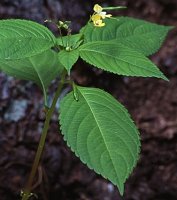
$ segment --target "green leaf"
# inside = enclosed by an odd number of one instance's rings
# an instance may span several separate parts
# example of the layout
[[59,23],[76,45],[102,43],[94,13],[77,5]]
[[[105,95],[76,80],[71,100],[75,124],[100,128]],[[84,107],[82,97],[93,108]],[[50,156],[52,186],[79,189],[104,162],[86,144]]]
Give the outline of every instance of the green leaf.
[[47,89],[53,79],[62,72],[63,68],[63,67],[59,62],[58,58],[57,53],[51,50],[49,50],[42,53],[32,57],[18,60],[0,60],[0,67],[2,71],[9,75],[13,76],[17,78],[26,80],[30,80],[36,83],[43,91],[45,99],[45,103],[46,105],[47,97]]
[[124,183],[129,176],[136,164],[138,159],[140,144],[139,134],[137,129],[130,117],[126,109],[109,94],[99,89],[91,88],[77,87],[78,93],[78,101],[75,100],[73,92],[71,92],[61,101],[60,108],[60,123],[62,132],[67,143],[75,153],[80,158],[82,162],[87,164],[89,168],[94,169],[96,172],[109,180],[118,187],[121,194],[123,195],[124,189]]
[[70,71],[73,65],[75,64],[79,57],[79,51],[76,49],[69,51],[63,50],[59,52],[58,57],[62,65],[65,67],[69,74],[70,74]]
[[116,74],[130,76],[152,77],[163,78],[161,79],[168,80],[153,63],[147,58],[142,54],[128,47],[126,47],[120,44],[116,44],[112,42],[104,42],[98,41],[100,42],[93,42],[87,43],[83,45],[79,48],[81,58],[90,64],[107,71],[112,72]]
[[30,21],[26,20],[14,19],[9,19],[7,20],[0,20],[0,28],[1,32],[0,37],[0,47],[1,45],[0,54],[0,59],[7,59],[5,60],[14,59],[21,59],[33,56],[41,53],[49,49],[54,46],[55,46],[56,42],[55,36],[45,27],[37,23]]
[[120,43],[124,45],[125,46],[130,47],[142,53],[147,56],[152,54],[156,52],[161,46],[168,32],[168,31],[172,29],[172,27],[165,26],[159,25],[145,21],[127,17],[119,17],[121,18],[105,19],[106,26],[105,26],[101,28],[96,27],[91,23],[90,23],[84,27],[81,31],[84,35],[85,44],[86,42],[97,41],[102,41],[115,40],[114,43],[120,44]]
[[73,49],[77,48],[83,41],[82,36],[84,35],[80,34],[73,34],[75,35],[70,35],[62,37],[57,38],[57,44],[64,47],[69,47]]

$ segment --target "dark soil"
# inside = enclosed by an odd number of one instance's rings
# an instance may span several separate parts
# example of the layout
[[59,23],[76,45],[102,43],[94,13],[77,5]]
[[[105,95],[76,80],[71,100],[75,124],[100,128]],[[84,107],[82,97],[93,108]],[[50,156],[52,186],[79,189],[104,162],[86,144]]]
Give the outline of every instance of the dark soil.
[[[38,195],[40,200],[116,200],[120,199],[131,200],[177,200],[177,29],[174,29],[169,35],[164,45],[159,53],[151,58],[157,64],[171,81],[167,82],[152,78],[128,78],[120,77],[94,69],[85,65],[80,61],[74,70],[72,75],[77,82],[82,85],[100,87],[110,92],[127,107],[131,114],[141,133],[142,145],[140,160],[132,175],[126,183],[125,196],[121,198],[116,188],[110,183],[96,174],[81,163],[69,149],[63,140],[58,128],[57,112],[53,117],[42,161],[39,167],[38,172],[33,189]],[[28,177],[34,157],[44,120],[43,105],[43,101],[41,92],[33,83],[25,81],[20,81],[1,73],[0,76],[0,200],[13,200],[20,199],[20,191],[24,186]],[[73,20],[73,31],[77,32],[81,26],[85,23],[91,12],[92,7],[96,1],[90,1],[72,0],[68,1],[60,0],[0,0],[0,18],[25,18],[34,20],[42,23],[46,19],[52,19]],[[119,13],[147,20],[161,24],[177,26],[177,0],[139,0],[135,1],[131,0],[123,1],[116,0],[104,1],[99,0],[97,3],[103,3],[106,5],[127,5],[128,9]],[[52,86],[50,92],[52,96],[55,86]],[[52,27],[55,32],[55,27]]]

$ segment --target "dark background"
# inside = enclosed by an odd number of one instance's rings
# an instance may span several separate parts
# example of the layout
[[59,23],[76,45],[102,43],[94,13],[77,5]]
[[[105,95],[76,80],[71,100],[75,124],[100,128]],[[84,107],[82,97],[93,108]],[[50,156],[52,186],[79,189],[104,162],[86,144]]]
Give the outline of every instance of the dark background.
[[[73,71],[72,75],[76,82],[85,86],[93,86],[102,88],[109,92],[113,95],[127,107],[131,114],[141,133],[142,145],[140,160],[131,177],[127,180],[124,198],[126,200],[177,200],[177,29],[174,29],[169,35],[160,52],[153,56],[152,59],[167,76],[171,80],[168,82],[153,78],[132,78],[116,76],[112,74],[103,72],[86,65],[79,61]],[[34,83],[18,80],[1,73],[0,76],[0,200],[14,200],[19,199],[19,194],[27,180],[35,154],[44,120],[43,105],[43,101],[41,92]],[[45,148],[44,156],[38,171],[38,175],[35,181],[34,192],[39,193],[39,199],[46,200],[117,200],[121,199],[117,190],[113,185],[90,170],[80,162],[68,148],[63,140],[58,127],[57,112],[53,117]],[[119,15],[126,15],[151,21],[160,24],[177,26],[177,0],[129,0],[121,1],[111,0],[107,1],[59,0],[0,0],[0,18],[25,18],[34,20],[41,23],[46,19],[50,19],[71,20],[73,32],[77,32],[81,26],[85,24],[92,12],[92,8],[95,3],[107,6],[122,5],[128,6],[127,10],[115,13]],[[50,96],[52,96],[55,86],[55,82],[50,90]],[[56,29],[52,27],[53,31],[57,34]]]

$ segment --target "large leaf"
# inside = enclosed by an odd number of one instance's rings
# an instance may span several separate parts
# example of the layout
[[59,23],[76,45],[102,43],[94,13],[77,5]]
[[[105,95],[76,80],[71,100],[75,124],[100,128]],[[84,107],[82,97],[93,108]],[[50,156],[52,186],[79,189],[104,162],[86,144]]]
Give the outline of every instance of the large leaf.
[[167,79],[154,64],[147,58],[142,54],[128,47],[126,47],[120,44],[116,44],[110,41],[104,42],[98,41],[100,42],[90,42],[83,45],[79,48],[81,58],[90,64],[100,68],[107,71],[115,73],[121,75],[133,76],[150,77],[154,77],[161,78],[165,80]]
[[156,52],[161,46],[168,32],[173,27],[162,26],[164,25],[159,25],[145,21],[132,18],[128,17],[122,17],[118,18],[108,19],[105,20],[106,26],[101,28],[96,27],[91,23],[90,23],[83,28],[81,32],[84,34],[84,38],[85,42],[98,41],[116,40],[115,43],[121,43],[126,46],[130,47],[142,53],[147,56],[152,54]]
[[121,194],[123,194],[124,188],[124,184],[137,162],[139,153],[140,143],[139,134],[126,109],[109,94],[99,89],[91,88],[78,87],[77,90],[78,101],[75,100],[73,92],[69,93],[61,102],[60,107],[60,123],[62,132],[67,143],[75,153],[80,158],[82,162],[87,164],[89,168],[94,169],[99,174],[108,179],[119,188]]
[[69,51],[63,50],[59,52],[58,56],[61,63],[66,69],[70,75],[70,71],[73,65],[75,64],[79,57],[79,51],[76,49]]
[[0,60],[0,68],[1,70],[9,75],[13,76],[17,78],[26,80],[30,80],[34,82],[43,90],[45,98],[45,104],[46,102],[46,92],[47,88],[51,82],[56,76],[60,74],[63,69],[63,67],[59,62],[57,53],[51,50],[49,50],[42,53],[32,57],[18,60]]
[[0,20],[0,28],[1,32],[0,35],[0,59],[7,59],[5,60],[14,59],[21,59],[33,56],[34,55],[41,53],[49,49],[55,45],[56,41],[54,35],[45,27],[37,23],[30,21],[26,20],[14,19],[10,19],[6,20]]

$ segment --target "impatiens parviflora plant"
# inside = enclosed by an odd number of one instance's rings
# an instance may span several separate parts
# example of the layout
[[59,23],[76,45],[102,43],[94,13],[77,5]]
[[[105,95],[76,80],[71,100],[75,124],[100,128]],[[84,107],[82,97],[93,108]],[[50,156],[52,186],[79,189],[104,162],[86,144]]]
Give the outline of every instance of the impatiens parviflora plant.
[[[60,33],[60,37],[55,37],[51,31],[44,26],[32,21],[16,19],[0,20],[0,28],[1,32],[0,37],[0,69],[7,74],[20,79],[30,80],[36,83],[43,91],[44,97],[46,115],[44,126],[34,162],[32,168],[27,184],[22,191],[22,199],[27,200],[33,195],[31,192],[34,179],[42,153],[52,114],[55,110],[55,106],[65,84],[70,84],[73,90],[63,98],[60,103],[59,114],[59,121],[62,133],[67,144],[80,160],[97,173],[110,181],[117,186],[121,195],[124,193],[124,184],[126,180],[130,175],[138,160],[140,151],[140,138],[139,133],[128,112],[125,107],[109,94],[101,89],[84,87],[76,85],[70,77],[70,71],[79,58],[82,59],[90,65],[118,75],[142,77],[154,77],[168,80],[158,68],[146,57],[155,53],[161,46],[168,32],[172,27],[164,26],[128,17],[116,17],[106,13],[107,10],[120,9],[124,7],[111,7],[103,8],[97,4],[94,7],[94,12],[91,16],[87,24],[82,28],[78,34],[71,34],[71,30],[68,23],[60,21],[56,24]],[[51,83],[57,76],[61,77],[60,81],[51,105],[48,104],[48,100],[47,90]],[[69,34],[62,36],[62,28]]]

